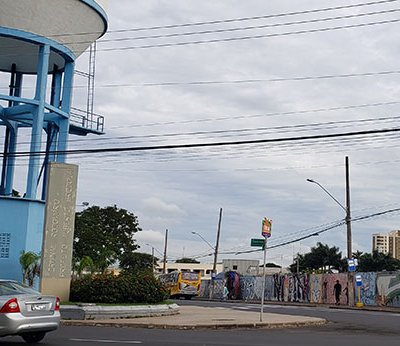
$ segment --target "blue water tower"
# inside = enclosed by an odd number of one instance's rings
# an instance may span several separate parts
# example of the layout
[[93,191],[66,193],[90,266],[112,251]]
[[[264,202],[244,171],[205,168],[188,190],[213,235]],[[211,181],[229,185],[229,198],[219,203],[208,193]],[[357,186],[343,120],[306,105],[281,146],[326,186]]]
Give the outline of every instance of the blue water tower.
[[[21,279],[22,275],[19,260],[22,251],[41,252],[43,233],[47,168],[50,162],[65,163],[69,135],[103,134],[103,117],[93,115],[93,108],[88,107],[84,112],[71,111],[71,103],[73,91],[74,68],[76,59],[88,49],[92,52],[93,45],[97,39],[104,35],[107,29],[107,17],[104,10],[105,0],[0,0],[0,139],[4,144],[0,154],[1,179],[0,184],[0,278]],[[26,179],[26,184],[19,197],[14,196],[15,177]],[[29,149],[25,150],[27,133]],[[93,90],[89,88],[89,100],[92,96]],[[89,80],[94,74],[88,73]]]

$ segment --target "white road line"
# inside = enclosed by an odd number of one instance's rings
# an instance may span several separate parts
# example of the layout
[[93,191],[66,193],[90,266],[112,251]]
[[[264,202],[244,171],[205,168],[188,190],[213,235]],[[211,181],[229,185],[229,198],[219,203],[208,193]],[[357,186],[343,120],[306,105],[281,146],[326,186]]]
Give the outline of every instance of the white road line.
[[249,310],[254,307],[251,307],[251,308],[247,306],[233,306],[232,308],[240,310]]
[[111,340],[93,339],[69,339],[71,341],[80,342],[84,342],[103,343],[110,343],[129,344],[142,344],[142,342],[140,341],[129,341],[115,340]]

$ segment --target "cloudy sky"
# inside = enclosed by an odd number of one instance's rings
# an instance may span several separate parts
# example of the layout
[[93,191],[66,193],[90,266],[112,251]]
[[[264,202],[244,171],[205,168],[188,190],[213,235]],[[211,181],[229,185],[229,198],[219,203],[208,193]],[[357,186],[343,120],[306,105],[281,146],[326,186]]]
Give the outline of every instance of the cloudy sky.
[[[343,219],[344,211],[319,186],[306,182],[307,177],[316,180],[345,205],[345,155],[350,159],[351,207],[354,218],[400,207],[398,192],[400,163],[398,134],[394,132],[308,140],[296,140],[302,137],[398,128],[400,104],[399,83],[400,1],[332,0],[201,0],[111,0],[108,5],[109,31],[97,44],[95,112],[105,116],[106,136],[71,137],[70,148],[147,147],[178,144],[240,142],[235,145],[200,148],[178,148],[171,150],[153,150],[70,157],[69,162],[80,164],[78,200],[105,207],[113,204],[137,214],[143,231],[136,235],[142,251],[150,253],[149,243],[162,252],[165,230],[169,229],[168,260],[198,256],[202,262],[212,262],[209,246],[191,231],[196,231],[211,243],[215,243],[219,212],[223,208],[220,249],[220,258],[262,258],[261,252],[240,255],[234,253],[250,250],[250,238],[260,238],[262,217],[267,217],[273,220],[271,247],[317,232],[318,236],[269,250],[267,260],[288,266],[297,252],[305,253],[318,242],[338,247],[346,256],[346,228],[342,226],[323,232],[325,228]],[[399,213],[391,213],[353,223],[353,250],[371,252],[372,233],[387,232],[399,228]],[[74,106],[84,108],[82,82],[77,78]],[[281,139],[291,140],[243,145],[241,141]],[[83,55],[77,67],[85,69],[87,56]]]

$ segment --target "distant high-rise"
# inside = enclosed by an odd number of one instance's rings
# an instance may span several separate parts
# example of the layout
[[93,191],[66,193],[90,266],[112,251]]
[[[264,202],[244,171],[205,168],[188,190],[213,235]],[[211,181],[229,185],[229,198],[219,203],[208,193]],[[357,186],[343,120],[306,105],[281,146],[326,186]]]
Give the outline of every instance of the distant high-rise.
[[400,230],[396,230],[390,232],[386,234],[372,234],[372,250],[391,255],[393,258],[400,259]]

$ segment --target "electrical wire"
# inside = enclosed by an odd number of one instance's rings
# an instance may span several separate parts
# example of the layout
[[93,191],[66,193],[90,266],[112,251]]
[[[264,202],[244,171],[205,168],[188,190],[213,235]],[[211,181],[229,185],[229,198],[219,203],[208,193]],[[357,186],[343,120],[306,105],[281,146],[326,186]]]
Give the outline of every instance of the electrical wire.
[[344,25],[313,29],[301,30],[278,33],[255,35],[250,35],[246,36],[216,39],[211,39],[191,41],[169,43],[153,44],[134,46],[107,48],[98,49],[97,52],[123,51],[143,49],[162,48],[205,44],[225,42],[224,43],[239,41],[259,39],[282,37],[294,35],[299,35],[333,31],[366,27],[379,25],[392,24],[400,22],[400,19],[393,19],[389,20],[386,20],[356,24]]
[[[50,151],[49,154],[67,154],[71,155],[82,154],[95,154],[100,153],[123,152],[148,151],[157,150],[183,149],[192,148],[212,147],[229,146],[252,144],[287,142],[293,142],[318,139],[343,138],[363,135],[367,135],[399,132],[400,128],[386,128],[384,129],[380,129],[350,132],[316,135],[293,137],[287,137],[268,139],[260,139],[236,141],[218,142],[198,143],[176,144],[152,146],[122,147],[105,148],[83,149],[78,149],[59,151]],[[12,156],[19,157],[22,156],[40,156],[45,154],[47,152],[40,151],[35,152],[16,152],[9,155]],[[5,154],[0,154],[1,158]]]

